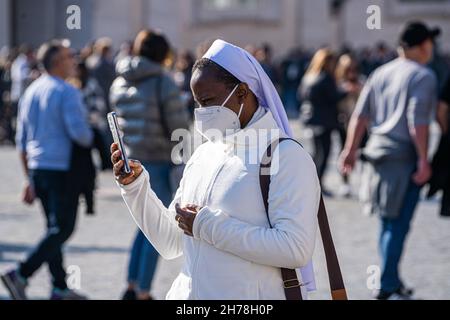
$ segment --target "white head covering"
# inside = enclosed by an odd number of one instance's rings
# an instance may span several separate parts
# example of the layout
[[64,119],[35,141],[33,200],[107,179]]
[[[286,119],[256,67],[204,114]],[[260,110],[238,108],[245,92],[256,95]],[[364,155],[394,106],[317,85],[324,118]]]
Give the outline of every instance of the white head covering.
[[[249,53],[245,50],[222,40],[218,39],[212,45],[203,57],[212,60],[232,74],[240,81],[247,84],[251,90],[256,96],[260,105],[265,108],[270,110],[280,130],[288,136],[292,138],[293,136],[283,104],[272,82],[258,61]],[[316,289],[313,266],[312,261],[301,269],[302,280],[308,291],[312,291]]]
[[213,61],[221,66],[236,77],[240,81],[248,84],[250,89],[256,96],[260,105],[265,108],[270,110],[279,128],[288,136],[292,138],[292,133],[284,107],[280,98],[272,82],[258,61],[249,53],[243,49],[219,39],[215,41],[203,57]]

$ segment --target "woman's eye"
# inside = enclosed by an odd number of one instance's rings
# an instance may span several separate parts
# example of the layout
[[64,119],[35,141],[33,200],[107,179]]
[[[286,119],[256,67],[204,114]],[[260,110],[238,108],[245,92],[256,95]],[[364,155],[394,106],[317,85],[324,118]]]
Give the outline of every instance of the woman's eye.
[[195,107],[199,108],[204,107],[206,107],[212,105],[214,103],[213,98],[205,98],[207,99],[198,100],[200,101],[195,101]]

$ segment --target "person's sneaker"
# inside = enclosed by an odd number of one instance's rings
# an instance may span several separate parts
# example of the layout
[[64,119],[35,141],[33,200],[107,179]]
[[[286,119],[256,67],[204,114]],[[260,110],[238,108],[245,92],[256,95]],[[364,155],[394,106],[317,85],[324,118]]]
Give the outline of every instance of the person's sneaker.
[[87,300],[89,299],[85,296],[80,294],[73,290],[69,289],[62,290],[60,289],[54,288],[52,291],[51,295],[50,300]]
[[390,295],[386,300],[414,300],[411,296],[407,295],[405,295],[397,293],[394,293]]
[[413,292],[413,291],[402,286],[397,291],[389,293],[381,291],[376,295],[375,299],[380,300],[415,300],[412,298]]
[[14,270],[0,276],[3,283],[9,292],[11,296],[12,299],[17,300],[27,300],[27,297],[25,291],[27,284],[27,280],[22,277],[19,274],[17,270]]
[[137,298],[136,291],[134,290],[129,289],[125,291],[122,297],[122,300],[137,300]]

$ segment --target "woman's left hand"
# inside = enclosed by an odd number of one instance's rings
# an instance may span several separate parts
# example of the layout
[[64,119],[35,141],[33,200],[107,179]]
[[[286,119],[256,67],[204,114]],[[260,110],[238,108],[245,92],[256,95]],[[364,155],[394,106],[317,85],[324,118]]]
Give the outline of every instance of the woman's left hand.
[[179,204],[176,204],[175,207],[177,214],[175,218],[178,223],[178,226],[183,230],[185,234],[189,236],[193,236],[193,226],[195,218],[197,214],[201,209],[202,208],[196,205],[187,205],[182,208],[181,208]]

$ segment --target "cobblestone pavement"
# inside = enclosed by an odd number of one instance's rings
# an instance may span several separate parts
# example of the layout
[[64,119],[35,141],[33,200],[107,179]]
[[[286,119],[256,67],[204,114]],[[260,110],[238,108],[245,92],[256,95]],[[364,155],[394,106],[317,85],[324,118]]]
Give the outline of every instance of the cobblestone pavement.
[[[66,266],[78,266],[81,273],[81,291],[89,295],[90,299],[118,299],[125,286],[126,270],[129,250],[136,228],[121,198],[110,173],[100,173],[97,195],[96,215],[92,217],[85,216],[83,204],[79,214],[76,232],[66,246]],[[418,208],[406,249],[402,265],[402,273],[407,284],[416,288],[416,297],[423,299],[450,299],[450,221],[438,217],[438,199],[428,201],[422,201]],[[355,199],[344,199],[337,196],[325,200],[333,233],[350,299],[370,299],[372,292],[369,288],[373,285],[371,274],[379,262],[377,251],[377,235],[379,226],[377,218],[364,216],[360,212],[360,207]],[[44,221],[37,203],[31,207],[24,206],[19,200],[23,179],[16,152],[10,147],[0,147],[0,174],[2,182],[0,186],[0,272],[4,272],[15,266],[38,241],[44,230]],[[159,299],[163,299],[181,264],[181,260],[167,261],[160,259],[152,289],[152,294]],[[329,299],[329,295],[321,242],[317,240],[317,247],[314,259],[318,290],[310,295],[310,299]],[[28,292],[32,299],[44,299],[48,297],[50,288],[47,268],[43,266],[30,281]],[[340,185],[340,179],[332,162],[324,183],[330,190],[337,191]],[[352,176],[352,186],[356,193],[358,186],[358,173]],[[6,290],[0,284],[0,299],[9,299]]]

